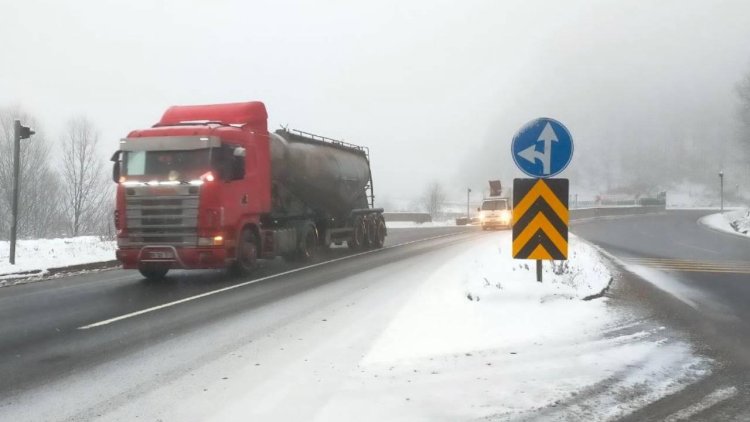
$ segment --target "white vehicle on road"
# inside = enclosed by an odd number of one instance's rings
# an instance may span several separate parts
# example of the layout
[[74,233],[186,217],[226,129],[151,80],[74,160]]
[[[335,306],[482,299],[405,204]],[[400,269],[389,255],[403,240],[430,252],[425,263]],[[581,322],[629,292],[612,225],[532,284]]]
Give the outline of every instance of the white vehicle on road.
[[508,229],[512,227],[512,213],[509,198],[490,197],[483,200],[482,206],[478,209],[481,227],[484,230],[496,228],[504,228]]

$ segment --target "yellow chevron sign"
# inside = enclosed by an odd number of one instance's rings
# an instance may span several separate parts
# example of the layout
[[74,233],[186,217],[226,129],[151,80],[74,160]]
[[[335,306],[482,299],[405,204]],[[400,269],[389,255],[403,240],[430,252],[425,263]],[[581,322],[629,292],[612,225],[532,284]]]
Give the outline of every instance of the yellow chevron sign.
[[568,203],[569,181],[565,179],[514,179],[513,200],[513,239],[512,250],[514,259],[563,260],[567,259],[568,249],[568,224],[569,218]]

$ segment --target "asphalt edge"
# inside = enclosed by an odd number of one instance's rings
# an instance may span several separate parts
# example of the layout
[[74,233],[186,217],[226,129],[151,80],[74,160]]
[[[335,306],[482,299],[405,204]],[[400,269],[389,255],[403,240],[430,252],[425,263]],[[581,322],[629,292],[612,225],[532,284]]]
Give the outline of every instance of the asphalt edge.
[[93,271],[102,271],[116,269],[122,266],[118,260],[108,260],[60,267],[56,267],[45,269],[38,269],[5,274],[0,274],[0,288],[21,285],[36,282],[40,282],[68,275]]

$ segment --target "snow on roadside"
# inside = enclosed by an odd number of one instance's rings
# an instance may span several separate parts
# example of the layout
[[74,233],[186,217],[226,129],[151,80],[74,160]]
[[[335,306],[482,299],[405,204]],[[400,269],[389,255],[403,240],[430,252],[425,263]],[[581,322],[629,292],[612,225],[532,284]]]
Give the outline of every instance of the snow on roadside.
[[[497,236],[488,236],[484,241],[435,271],[435,276],[423,284],[423,289],[396,319],[387,335],[367,358],[369,362],[461,352],[536,341],[540,332],[529,327],[549,328],[555,336],[569,331],[578,332],[577,324],[569,324],[570,318],[593,319],[607,319],[602,304],[586,302],[579,299],[600,292],[608,285],[611,275],[595,250],[590,246],[572,237],[571,260],[564,266],[562,274],[555,274],[549,262],[544,263],[543,284],[535,281],[535,261],[513,260],[507,242],[498,242]],[[508,231],[500,237],[510,238]],[[404,337],[412,340],[403,343]],[[567,318],[556,318],[565,314]]]
[[38,270],[44,272],[48,269],[73,265],[115,260],[116,243],[112,241],[104,241],[95,236],[82,236],[70,238],[19,240],[16,246],[16,265],[9,264],[10,243],[6,241],[0,242],[0,279],[15,273]]
[[722,213],[712,214],[701,218],[700,222],[714,229],[737,235],[750,236],[750,209],[740,209]]
[[577,414],[584,420],[603,420],[623,416],[648,403],[675,391],[707,374],[708,363],[693,355],[687,343],[665,341],[658,327],[643,328],[637,317],[622,314],[609,306],[606,298],[584,301],[585,297],[599,293],[609,285],[612,276],[599,253],[592,247],[571,235],[569,263],[560,266],[544,265],[544,283],[536,283],[534,261],[514,261],[510,256],[510,234],[506,232],[492,234],[435,270],[393,320],[360,363],[360,368],[341,389],[347,393],[334,397],[315,420],[344,420],[346,415],[357,414],[361,420],[414,421],[500,419],[540,415],[566,401],[560,408],[568,416]]
[[387,228],[391,228],[395,229],[402,228],[423,228],[444,227],[448,227],[455,226],[455,220],[450,220],[446,221],[438,221],[421,223],[402,221],[392,221],[390,222],[386,221]]

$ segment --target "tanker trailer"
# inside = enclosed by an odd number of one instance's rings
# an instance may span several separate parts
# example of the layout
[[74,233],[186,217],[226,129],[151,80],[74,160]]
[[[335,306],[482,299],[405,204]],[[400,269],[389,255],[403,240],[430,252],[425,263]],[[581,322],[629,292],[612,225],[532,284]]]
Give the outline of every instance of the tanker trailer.
[[313,219],[319,234],[321,246],[328,247],[333,243],[340,244],[345,241],[350,248],[355,249],[367,246],[382,247],[386,233],[382,210],[374,208],[373,187],[369,159],[369,152],[367,148],[296,130],[280,129],[270,135],[272,182],[272,206],[270,215],[275,221]]
[[351,249],[382,248],[387,232],[381,209],[375,208],[368,148],[302,132],[283,129],[271,134],[267,129],[267,112],[262,101],[225,104],[170,107],[155,126],[130,132],[120,143],[120,148],[113,156],[113,179],[117,184],[115,219],[118,247],[116,255],[126,269],[137,269],[148,279],[161,279],[171,269],[228,268],[240,274],[249,274],[256,268],[258,259],[271,259],[279,255],[291,260],[309,260],[319,249],[346,242]]

